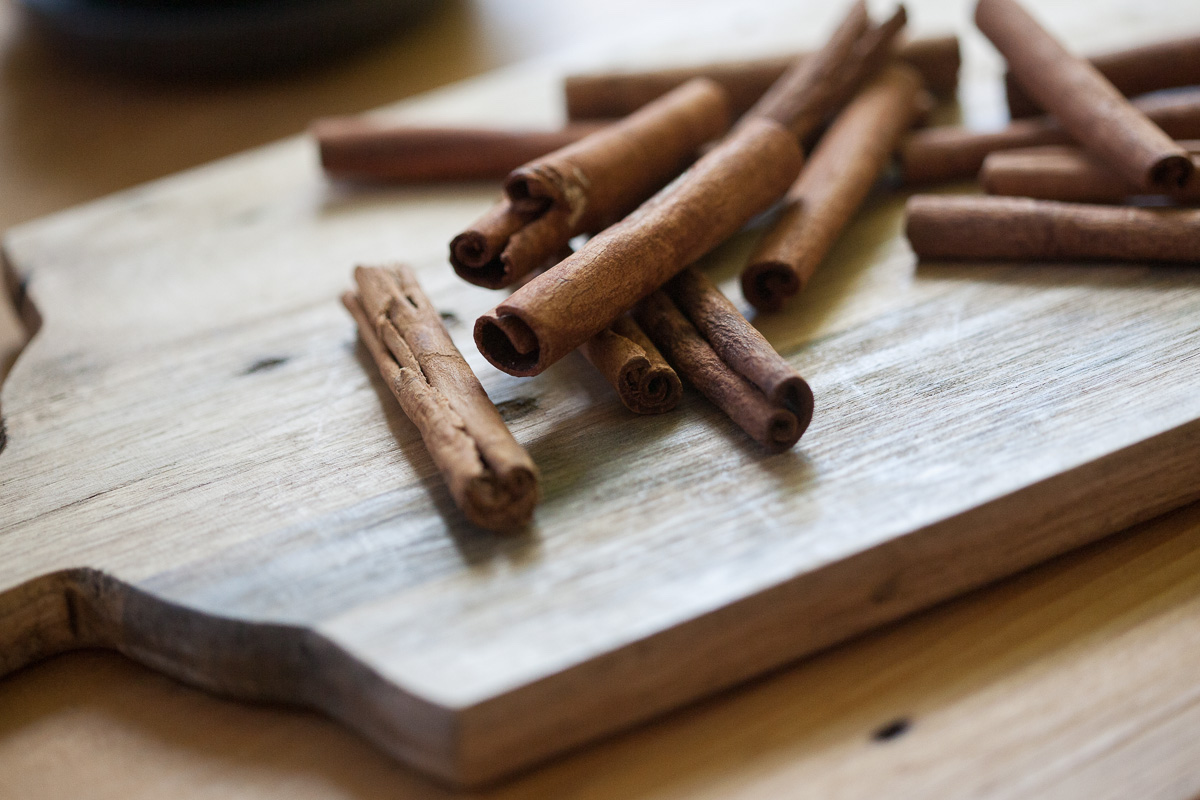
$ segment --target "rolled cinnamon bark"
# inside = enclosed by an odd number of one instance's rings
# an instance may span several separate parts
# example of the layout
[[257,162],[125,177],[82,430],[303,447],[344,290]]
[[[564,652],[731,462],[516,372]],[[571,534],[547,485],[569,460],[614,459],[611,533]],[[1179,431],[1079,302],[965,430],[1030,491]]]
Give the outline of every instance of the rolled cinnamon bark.
[[785,409],[795,417],[795,435],[797,440],[811,421],[814,403],[811,388],[800,375],[745,318],[720,290],[702,272],[688,267],[666,284],[662,290],[683,313],[721,360],[757,387],[769,404]]
[[887,68],[840,113],[824,135],[785,198],[784,209],[753,252],[741,276],[743,294],[755,308],[765,311],[777,310],[802,289],[861,204],[918,110],[917,102],[921,86],[919,76],[909,68],[896,64]]
[[456,503],[472,523],[491,530],[508,531],[528,524],[538,499],[538,472],[527,452],[517,444],[479,382],[451,340],[437,312],[425,296],[411,270],[401,264],[392,269],[360,267],[354,271],[359,294],[346,293],[342,300],[358,324],[360,336],[390,389],[411,421],[417,426]]
[[1187,154],[1165,133],[1135,107],[1087,61],[1071,54],[1014,0],[979,0],[975,12],[975,23],[1008,60],[1010,69],[1035,100],[1050,112],[1076,140],[1138,187],[1150,191],[1182,186],[1194,169]]
[[1021,198],[966,196],[918,195],[908,199],[906,230],[912,249],[921,259],[1064,261],[1129,261],[1200,262],[1200,210],[1093,205]]
[[312,125],[311,133],[317,141],[321,163],[326,173],[332,178],[418,182],[502,179],[512,170],[528,161],[577,141],[603,127],[603,123],[574,123],[556,131],[418,127],[383,123],[363,117],[344,117],[319,120]]
[[[1080,148],[1067,146],[1048,146],[993,153],[986,158],[979,176],[984,190],[990,194],[1085,203],[1118,203],[1142,192]],[[1187,203],[1200,202],[1200,182],[1195,173],[1186,186],[1170,195],[1171,201]],[[1200,140],[1187,140],[1179,142],[1192,156],[1194,162],[1200,150]]]
[[580,347],[580,351],[605,377],[617,392],[622,402],[629,410],[639,414],[659,414],[673,409],[679,401],[682,391],[680,378],[634,319],[628,316],[620,316],[607,328],[594,336]]
[[[1160,90],[1200,84],[1200,36],[1193,35],[1185,37],[1150,43],[1141,46],[1093,56],[1089,60],[1120,92],[1129,97]],[[1031,99],[1012,74],[1005,75],[1007,99],[1011,117],[1015,119],[1044,113],[1037,103]]]
[[712,402],[753,438],[769,450],[782,451],[794,445],[802,431],[794,414],[783,408],[771,404],[753,384],[720,359],[711,347],[664,292],[656,291],[640,302],[635,312],[641,323],[687,379],[692,383]]
[[472,283],[491,288],[507,287],[540,266],[577,234],[597,232],[628,213],[686,167],[703,144],[721,135],[730,125],[725,91],[711,81],[699,79],[682,86],[634,114],[560,150],[526,164],[509,174],[505,184],[506,198],[450,243],[450,260],[457,274]]
[[[914,132],[903,141],[898,154],[904,181],[910,184],[972,178],[977,174],[988,153],[1004,150],[1056,144],[1069,144],[1073,141],[1070,135],[1049,116],[1032,119],[1019,120],[998,131],[980,132],[956,126],[933,127]],[[1131,102],[1168,134],[1177,139],[1200,138],[1200,89],[1180,91],[1169,95],[1138,98]]]
[[535,375],[610,325],[615,319],[686,266],[697,260],[781,196],[798,172],[802,158],[796,137],[783,127],[769,120],[755,120],[702,157],[682,176],[625,219],[590,239],[580,250],[545,273],[535,277],[475,323],[475,340],[482,354],[499,369],[517,376]]
[[[724,62],[644,72],[614,72],[570,75],[566,78],[564,88],[568,117],[573,120],[616,118],[624,116],[694,77],[705,77],[723,86],[729,94],[732,113],[736,117],[747,111],[782,74],[812,52],[801,52],[772,58]],[[938,96],[952,95],[957,88],[961,59],[958,38],[952,35],[917,38],[900,43],[895,49],[895,56],[921,73],[927,88]]]
[[890,53],[894,39],[906,22],[906,11],[901,5],[890,19],[875,26],[868,16],[863,0],[857,0],[822,50],[802,60],[778,79],[743,117],[739,124],[758,118],[771,119],[788,128],[802,141],[852,96],[862,83],[880,69]]

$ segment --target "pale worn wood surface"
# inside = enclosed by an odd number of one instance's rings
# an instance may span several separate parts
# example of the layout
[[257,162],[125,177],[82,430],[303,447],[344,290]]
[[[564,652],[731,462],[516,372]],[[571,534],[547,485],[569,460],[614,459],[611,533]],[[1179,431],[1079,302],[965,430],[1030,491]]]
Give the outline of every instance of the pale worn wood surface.
[[[816,334],[845,334],[859,326],[865,320],[871,319],[880,313],[879,305],[869,302],[863,303],[860,297],[856,296],[855,301],[848,304],[849,308],[837,307],[837,303],[832,303],[833,308],[829,308],[825,318],[833,321],[828,323],[826,327],[819,327],[805,331],[803,335],[808,336]],[[896,285],[896,277],[900,274],[898,270],[890,271],[872,269],[851,271],[851,279],[860,281],[866,286],[881,286]],[[1115,290],[1122,285],[1126,278],[1133,279],[1133,274],[1112,273],[1110,270],[1100,274],[1106,279],[1101,284],[1106,282],[1110,284],[1108,288],[1118,294]],[[838,281],[830,281],[824,290],[825,294],[817,297],[825,296],[827,301],[831,297],[840,302],[841,298],[840,293],[843,287],[837,284],[845,284],[847,276],[843,274]],[[866,223],[866,228],[869,232],[873,225],[885,227],[890,224],[887,218],[890,212],[886,208],[876,209],[876,221],[872,223],[869,219]],[[1003,288],[1008,284],[1016,282],[1018,298],[1028,300],[1023,296],[1030,293],[1021,291],[1023,282],[1010,275],[1004,278],[1005,273],[1001,273],[1002,279],[997,283]],[[118,381],[125,380],[136,380],[138,376],[136,366],[132,371],[124,374],[118,372],[115,377]],[[933,277],[933,284],[951,282],[958,276],[939,276],[935,273]],[[1059,286],[1057,301],[1070,300],[1070,292],[1063,294],[1064,286]],[[942,297],[941,288],[935,287],[930,295],[931,299],[938,299]],[[270,602],[278,603],[280,608],[288,603],[289,598],[276,598]],[[778,337],[773,336],[777,341],[781,341],[783,346],[789,345],[784,334]],[[855,264],[859,259],[853,252],[849,257],[847,263]],[[189,374],[182,374],[179,379],[186,383],[194,377]],[[969,306],[965,318],[969,321],[974,317]],[[203,376],[198,376],[199,380],[194,382],[202,387],[204,382]],[[122,332],[119,325],[113,328],[119,336]],[[210,351],[219,351],[219,346],[213,345]],[[108,319],[107,322],[120,322],[120,319]],[[162,459],[168,459],[171,454],[162,454]],[[238,210],[234,209],[228,212],[233,215]],[[869,292],[860,292],[860,295],[869,295]],[[299,326],[303,327],[306,323],[302,321]],[[1060,272],[1057,279],[1063,279]],[[1117,276],[1115,281],[1111,280],[1115,274]],[[278,607],[271,610],[278,612]],[[199,310],[203,310],[202,302]],[[797,341],[802,338],[798,334]],[[133,556],[141,556],[136,552]],[[1044,275],[1039,280],[1044,281]],[[1073,288],[1068,285],[1065,289]],[[135,547],[137,542],[130,545]],[[322,553],[329,553],[328,549]],[[283,574],[282,578],[289,577]],[[130,561],[137,559],[131,557]],[[1044,289],[1038,293],[1044,293]],[[1010,285],[1008,289],[1014,288]]]

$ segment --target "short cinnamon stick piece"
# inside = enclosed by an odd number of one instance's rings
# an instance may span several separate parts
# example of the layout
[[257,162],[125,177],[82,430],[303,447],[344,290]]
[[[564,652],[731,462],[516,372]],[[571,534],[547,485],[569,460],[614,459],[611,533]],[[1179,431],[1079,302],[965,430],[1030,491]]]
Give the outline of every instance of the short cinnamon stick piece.
[[755,308],[765,311],[777,310],[802,289],[861,204],[916,113],[921,80],[912,69],[898,64],[888,67],[841,112],[824,135],[785,198],[784,210],[757,246],[741,276],[743,294]]
[[[985,160],[979,176],[984,189],[988,194],[1087,203],[1119,203],[1142,193],[1107,166],[1077,147],[1061,146],[1041,147],[992,153]],[[1200,181],[1195,173],[1187,185],[1171,194],[1170,199],[1176,202],[1191,203],[1200,201]],[[1200,151],[1200,141],[1188,140],[1179,142],[1192,155],[1194,162]]]
[[[1160,90],[1200,84],[1200,36],[1191,36],[1150,43],[1141,46],[1093,56],[1089,60],[1118,90],[1128,97]],[[1031,99],[1012,74],[1006,75],[1006,91],[1011,118],[1015,119],[1043,113],[1037,103]]]
[[479,382],[451,340],[437,312],[422,291],[411,269],[401,265],[391,269],[360,267],[354,270],[358,293],[347,293],[342,300],[358,324],[360,336],[390,389],[411,421],[417,426],[456,503],[472,523],[491,530],[508,531],[527,525],[539,496],[538,472],[527,452],[517,444]]
[[[567,77],[564,86],[568,117],[573,120],[617,118],[628,114],[692,78],[703,77],[717,82],[729,92],[732,115],[738,117],[748,110],[779,77],[800,59],[812,56],[810,51],[770,58],[723,62],[643,72],[614,72],[572,75]],[[961,57],[958,39],[953,34],[933,37],[917,38],[902,42],[894,50],[895,57],[907,63],[920,73],[930,91],[939,96],[952,95],[957,88]]]
[[645,298],[635,309],[635,316],[684,377],[758,442],[771,451],[783,451],[796,443],[812,419],[813,399],[809,385],[787,364],[704,275],[688,268],[664,287]]
[[[975,177],[988,153],[1004,150],[1074,142],[1069,134],[1049,116],[1015,121],[999,131],[979,132],[956,126],[933,127],[917,131],[905,138],[898,152],[905,183],[914,184],[970,178]],[[1154,96],[1135,99],[1132,103],[1165,132],[1176,139],[1200,138],[1200,90],[1183,90],[1164,96]]]
[[591,338],[579,350],[605,377],[617,392],[622,402],[629,410],[639,414],[658,414],[671,410],[677,405],[682,393],[681,379],[634,319],[628,316],[621,316],[607,328]]
[[317,142],[322,166],[329,176],[338,179],[376,180],[412,182],[495,180],[504,178],[511,170],[533,159],[577,141],[603,127],[602,123],[575,123],[558,130],[518,130],[418,127],[385,123],[361,117],[319,119],[310,129]]
[[678,174],[693,160],[701,145],[721,135],[730,125],[725,91],[712,82],[699,79],[678,88],[634,114],[564,148],[534,160],[512,171],[505,180],[506,198],[450,243],[450,260],[457,274],[472,283],[494,289],[509,286],[538,268],[577,235],[599,231],[621,218]]
[[1006,197],[918,195],[908,200],[906,230],[911,246],[920,259],[980,260],[1200,262],[1200,210],[1106,206]]
[[1132,184],[1148,191],[1182,187],[1194,168],[1187,153],[1133,105],[1086,60],[1071,54],[1014,0],[979,0],[975,12],[975,23],[1008,60],[1010,69],[1035,100],[1050,112],[1074,138],[1100,159],[1110,164]]

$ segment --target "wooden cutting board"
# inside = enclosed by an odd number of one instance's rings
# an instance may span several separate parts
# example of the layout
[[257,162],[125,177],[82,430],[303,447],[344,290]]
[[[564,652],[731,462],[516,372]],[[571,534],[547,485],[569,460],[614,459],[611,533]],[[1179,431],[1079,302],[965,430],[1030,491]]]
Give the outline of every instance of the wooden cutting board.
[[[234,696],[291,702],[323,710],[414,766],[455,783],[480,784],[1200,497],[1200,272],[1159,266],[917,265],[901,234],[901,195],[874,199],[791,310],[754,321],[811,382],[818,401],[814,423],[794,451],[769,457],[697,395],[665,417],[632,418],[582,358],[572,356],[536,379],[514,379],[489,368],[470,343],[470,324],[497,296],[457,281],[445,262],[446,241],[494,200],[495,185],[343,190],[322,180],[310,141],[294,139],[23,226],[4,240],[10,284],[40,328],[2,388],[6,443],[0,458],[0,674],[71,647],[109,646],[186,681]],[[529,532],[508,538],[471,529],[454,507],[417,435],[374,374],[338,301],[355,263],[411,262],[468,360],[542,470],[545,499]],[[498,73],[403,105],[398,115],[425,122],[553,123],[560,71],[543,65]],[[703,264],[736,297],[736,271],[758,232],[748,230]]]

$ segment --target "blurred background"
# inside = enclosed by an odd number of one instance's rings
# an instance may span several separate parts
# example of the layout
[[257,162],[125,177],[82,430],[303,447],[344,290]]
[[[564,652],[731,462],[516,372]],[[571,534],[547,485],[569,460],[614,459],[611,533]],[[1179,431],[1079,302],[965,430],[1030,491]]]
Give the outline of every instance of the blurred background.
[[[299,132],[316,117],[359,112],[515,62],[627,34],[630,20],[662,20],[713,2],[608,0],[603,4],[569,0],[128,0],[0,0],[0,229]],[[6,374],[24,339],[8,297],[0,297],[0,377]],[[253,37],[239,39],[239,24],[253,31]]]

